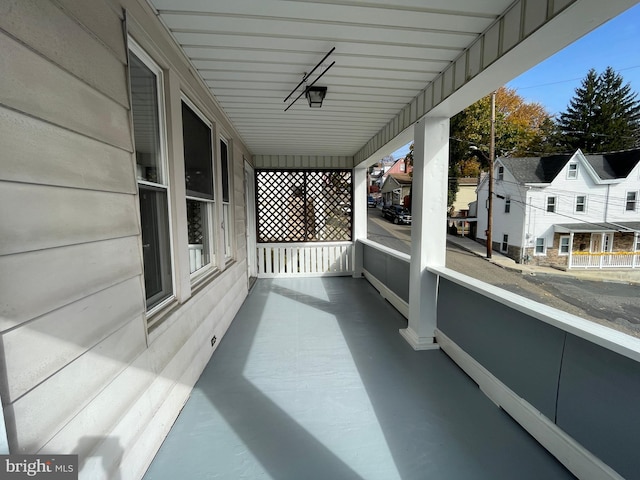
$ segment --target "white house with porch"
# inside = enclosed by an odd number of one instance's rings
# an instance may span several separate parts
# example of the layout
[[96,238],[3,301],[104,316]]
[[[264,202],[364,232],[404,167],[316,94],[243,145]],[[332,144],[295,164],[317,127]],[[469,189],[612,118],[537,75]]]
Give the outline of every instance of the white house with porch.
[[[640,149],[599,155],[585,155],[579,150],[572,154],[525,158],[500,158],[495,161],[494,176],[493,223],[493,247],[518,261],[565,268],[640,268]],[[487,204],[488,178],[479,187],[480,206]],[[484,238],[487,216],[480,213],[479,218],[479,231]]]
[[[148,479],[225,477],[230,478],[487,478],[555,478],[608,479],[637,478],[640,389],[640,343],[638,339],[480,282],[445,268],[450,117],[638,2],[634,0],[386,0],[352,1],[241,0],[0,0],[0,400],[0,454],[55,456],[78,455],[79,479],[140,479],[162,456],[163,442],[188,401],[195,400],[207,415],[189,428],[166,464],[183,469],[155,468]],[[411,256],[399,254],[367,239],[367,167],[414,140]],[[578,157],[578,181],[595,182],[584,171],[590,164]],[[218,376],[202,375],[208,365],[218,369]]]

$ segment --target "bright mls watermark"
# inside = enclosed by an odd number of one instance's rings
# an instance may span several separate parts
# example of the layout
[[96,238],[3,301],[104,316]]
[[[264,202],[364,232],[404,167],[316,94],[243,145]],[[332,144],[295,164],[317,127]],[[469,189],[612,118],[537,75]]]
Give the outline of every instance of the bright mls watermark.
[[0,455],[0,479],[14,480],[21,479],[75,480],[78,479],[78,455]]

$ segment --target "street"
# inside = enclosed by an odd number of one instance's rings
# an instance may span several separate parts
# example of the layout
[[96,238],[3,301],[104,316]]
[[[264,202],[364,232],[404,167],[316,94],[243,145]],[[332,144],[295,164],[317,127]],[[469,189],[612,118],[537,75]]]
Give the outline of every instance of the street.
[[[536,301],[598,323],[612,327],[636,337],[640,337],[640,287],[626,284],[592,281],[548,275],[527,275],[507,270],[460,248],[453,244],[447,242],[446,266],[451,269]],[[368,237],[372,240],[410,255],[411,226],[395,225],[380,216],[380,210],[371,208],[368,213]]]

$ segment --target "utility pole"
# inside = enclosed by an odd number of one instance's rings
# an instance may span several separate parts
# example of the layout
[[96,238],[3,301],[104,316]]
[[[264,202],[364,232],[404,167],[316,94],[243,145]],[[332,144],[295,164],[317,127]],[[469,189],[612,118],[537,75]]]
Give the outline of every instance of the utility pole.
[[491,113],[490,136],[489,167],[487,213],[488,217],[487,221],[486,240],[486,245],[487,249],[486,256],[488,258],[492,258],[492,230],[493,224],[492,217],[494,170],[495,144],[495,104],[496,92],[494,91],[491,95]]

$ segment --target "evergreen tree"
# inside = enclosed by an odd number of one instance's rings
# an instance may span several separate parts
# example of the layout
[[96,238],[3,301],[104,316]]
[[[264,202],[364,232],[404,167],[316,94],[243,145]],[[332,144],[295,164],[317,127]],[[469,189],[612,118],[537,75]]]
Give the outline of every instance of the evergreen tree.
[[565,112],[561,113],[558,126],[561,137],[561,148],[566,151],[572,151],[579,148],[586,153],[602,153],[633,148],[639,146],[640,102],[628,83],[624,85],[622,76],[616,73],[610,66],[599,75],[592,68],[578,87]]

